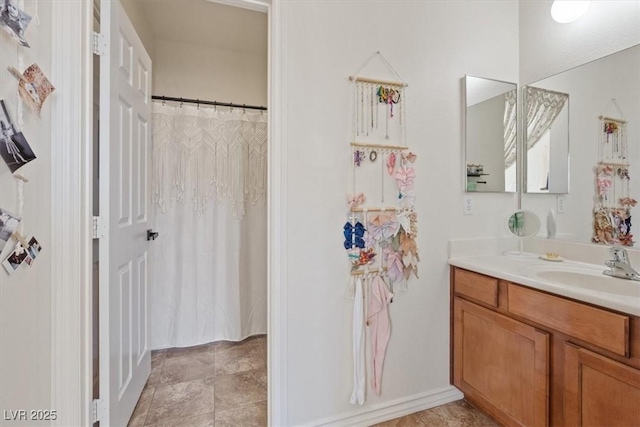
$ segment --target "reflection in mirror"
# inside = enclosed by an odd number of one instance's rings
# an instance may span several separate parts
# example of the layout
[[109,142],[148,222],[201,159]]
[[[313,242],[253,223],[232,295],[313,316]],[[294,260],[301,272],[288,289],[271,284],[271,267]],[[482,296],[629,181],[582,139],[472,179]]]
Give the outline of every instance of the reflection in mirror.
[[540,221],[537,215],[530,211],[520,210],[515,212],[509,217],[507,225],[510,232],[516,236],[525,238],[535,236],[540,229]]
[[[538,194],[522,194],[522,208],[533,211],[541,218],[547,217],[550,210],[556,210],[556,238],[584,243],[592,242],[594,238],[607,244],[634,245],[633,240],[638,241],[637,213],[640,206],[634,207],[635,201],[640,199],[640,44],[630,48],[534,83],[532,87],[569,95],[571,104],[569,110],[570,160],[570,171],[571,193],[561,196]],[[614,120],[619,124],[617,132],[608,124]],[[553,180],[550,174],[550,192]]]
[[533,237],[537,235],[540,229],[540,220],[536,214],[527,210],[518,210],[509,216],[506,222],[506,225],[508,229],[514,236],[519,237],[519,250],[515,251],[509,250],[504,252],[504,255],[509,256],[523,258],[538,258],[537,254],[525,252],[523,250],[523,240],[526,238]]
[[524,89],[524,100],[526,123],[524,139],[525,191],[529,193],[544,193],[563,194],[569,192],[569,94],[553,91],[527,85]]
[[516,192],[516,150],[517,142],[516,94],[517,86],[513,83],[469,76],[465,76],[465,101],[466,111],[465,134],[465,162],[466,192]]

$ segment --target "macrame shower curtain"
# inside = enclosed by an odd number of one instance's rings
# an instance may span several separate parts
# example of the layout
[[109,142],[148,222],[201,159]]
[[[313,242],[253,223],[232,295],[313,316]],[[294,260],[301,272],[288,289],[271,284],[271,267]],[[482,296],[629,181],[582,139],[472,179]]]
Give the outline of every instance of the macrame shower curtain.
[[505,169],[511,166],[516,160],[517,126],[516,112],[517,110],[516,99],[516,90],[514,89],[504,94],[505,100],[505,107],[503,119],[505,155]]
[[569,95],[563,93],[546,90],[533,87],[526,87],[525,95],[526,121],[526,139],[525,146],[527,150],[531,149],[540,139],[545,132],[549,130],[569,99]]
[[152,209],[154,229],[161,235],[150,247],[149,298],[151,348],[185,347],[221,340],[239,341],[253,334],[266,333],[267,307],[266,183],[267,161],[267,114],[239,111],[217,111],[211,108],[154,104],[152,119],[153,142]]
[[[526,136],[525,147],[529,150],[539,141],[541,137],[552,125],[555,120],[562,110],[569,98],[568,94],[546,90],[528,86],[525,90]],[[509,167],[516,161],[516,92],[513,90],[505,94],[505,109],[503,121],[504,126],[505,158],[505,168]]]

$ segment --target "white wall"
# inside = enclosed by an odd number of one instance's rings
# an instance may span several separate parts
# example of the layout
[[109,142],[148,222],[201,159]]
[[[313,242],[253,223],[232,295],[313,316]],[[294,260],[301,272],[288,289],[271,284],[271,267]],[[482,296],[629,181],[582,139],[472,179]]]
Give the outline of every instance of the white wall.
[[267,105],[267,53],[241,51],[236,49],[228,49],[205,45],[193,44],[157,39],[155,51],[153,90],[153,95],[159,95],[237,103],[251,105]]
[[[290,425],[311,425],[329,418],[370,411],[373,405],[430,391],[449,385],[449,272],[447,262],[447,243],[450,238],[504,235],[506,212],[516,208],[515,194],[474,194],[475,215],[463,216],[463,165],[462,144],[463,78],[465,74],[485,76],[506,81],[518,81],[518,1],[448,2],[305,1],[279,3],[286,17],[285,68],[287,83],[284,91],[288,120],[285,132],[288,143],[285,175],[288,252],[283,254],[287,280],[286,292],[287,346],[284,361],[288,367],[287,407]],[[351,406],[348,402],[351,391],[351,301],[344,299],[349,268],[342,242],[342,225],[346,219],[345,195],[350,191],[350,134],[353,89],[348,80],[376,50],[380,50],[409,85],[406,98],[407,143],[418,156],[416,189],[419,220],[420,280],[411,279],[409,294],[398,294],[390,308],[393,330],[386,359],[381,398],[368,393],[365,407]],[[361,75],[389,78],[369,70]]]
[[569,106],[565,105],[552,125],[549,133],[550,138],[549,157],[549,192],[562,193],[569,191],[569,164],[566,160],[569,150]]
[[503,121],[505,108],[505,96],[502,94],[467,108],[467,114],[466,119],[468,127],[466,145],[467,157],[466,164],[480,164],[484,166],[483,173],[488,174],[477,178],[469,178],[478,181],[486,181],[486,184],[477,183],[477,191],[504,191],[505,187],[504,134],[504,125]]
[[155,59],[155,36],[152,28],[149,22],[142,0],[119,0],[126,12],[152,61]]
[[[565,214],[557,214],[557,231],[561,237],[586,243],[590,241],[592,236],[593,207],[595,192],[595,177],[594,172],[598,159],[598,140],[601,133],[599,115],[621,116],[610,102],[614,97],[628,122],[627,131],[631,179],[630,188],[630,196],[640,200],[640,148],[638,142],[640,138],[640,124],[636,118],[640,116],[640,45],[555,76],[537,83],[536,86],[569,94],[570,172],[570,193],[565,196]],[[549,209],[556,209],[556,195],[536,195],[524,194],[523,199],[523,208],[535,211],[541,218],[545,218]],[[637,236],[637,229],[632,227],[633,234]],[[637,213],[638,207],[631,211]],[[638,223],[632,222],[636,228]]]
[[[51,352],[50,343],[51,300],[50,279],[51,223],[50,219],[51,201],[50,175],[51,131],[51,98],[45,102],[40,119],[25,104],[23,132],[38,158],[19,171],[31,181],[24,185],[24,236],[35,236],[44,248],[30,268],[24,265],[11,277],[0,267],[0,411],[22,409],[51,409]],[[37,61],[46,75],[51,76],[51,3],[39,1],[40,26],[32,21],[25,34],[32,48],[24,50],[24,68]],[[4,99],[13,120],[17,123],[17,80],[8,73],[7,66],[18,66],[17,45],[2,29],[0,35],[0,99]],[[17,183],[4,163],[0,161],[0,207],[18,214]],[[0,256],[0,260],[4,261],[11,251],[15,241],[9,241]],[[0,420],[0,426],[26,425],[24,421],[12,422],[6,421],[3,416]],[[34,11],[34,1],[26,0],[24,9],[31,15]]]
[[538,0],[536,1],[520,1],[520,83],[524,85],[596,59],[640,43],[640,1],[614,1],[610,0],[592,1],[588,11],[580,18],[572,23],[562,24],[555,22],[550,15],[552,0]]

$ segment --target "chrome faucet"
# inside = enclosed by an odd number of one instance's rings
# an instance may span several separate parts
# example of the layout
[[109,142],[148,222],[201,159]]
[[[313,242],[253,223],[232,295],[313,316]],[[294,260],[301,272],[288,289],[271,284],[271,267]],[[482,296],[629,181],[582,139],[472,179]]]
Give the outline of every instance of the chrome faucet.
[[603,274],[614,277],[632,280],[636,280],[640,281],[640,273],[633,269],[629,262],[626,249],[619,247],[612,247],[609,251],[612,259],[605,261],[605,265],[609,267],[612,270],[605,270]]

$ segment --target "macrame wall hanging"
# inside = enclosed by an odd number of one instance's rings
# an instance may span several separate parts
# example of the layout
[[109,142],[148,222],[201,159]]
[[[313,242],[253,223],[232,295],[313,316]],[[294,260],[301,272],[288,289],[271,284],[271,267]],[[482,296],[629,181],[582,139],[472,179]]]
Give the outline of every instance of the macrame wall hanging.
[[[353,388],[350,403],[363,405],[365,398],[365,341],[364,326],[371,328],[371,388],[380,396],[382,369],[387,343],[391,332],[388,305],[392,301],[394,287],[406,291],[409,278],[418,275],[417,214],[414,207],[415,156],[405,144],[405,118],[407,85],[380,52],[376,52],[355,75],[351,77],[354,103],[352,137],[350,147],[352,180],[350,193],[347,198],[348,209],[347,220],[343,227],[344,245],[349,262],[350,278],[346,296],[354,300],[353,315],[353,359],[354,367]],[[382,80],[364,77],[358,74],[375,58],[379,58],[398,81]]]
[[630,182],[627,137],[627,123],[616,101],[612,99],[609,104],[614,104],[620,117],[616,118],[603,115],[599,116],[600,122],[598,152],[598,163],[596,169],[596,202],[594,208],[594,232],[592,242],[610,245],[633,246],[634,242],[631,230],[631,208],[637,204],[636,200],[630,197]]
[[235,217],[240,219],[244,216],[246,203],[266,203],[267,163],[267,115],[263,113],[247,113],[241,110],[222,112],[212,108],[201,108],[194,106],[176,106],[154,103],[152,112],[153,156],[152,200],[163,213],[172,208],[175,203],[192,202],[195,212],[202,216],[212,198],[231,202]]

